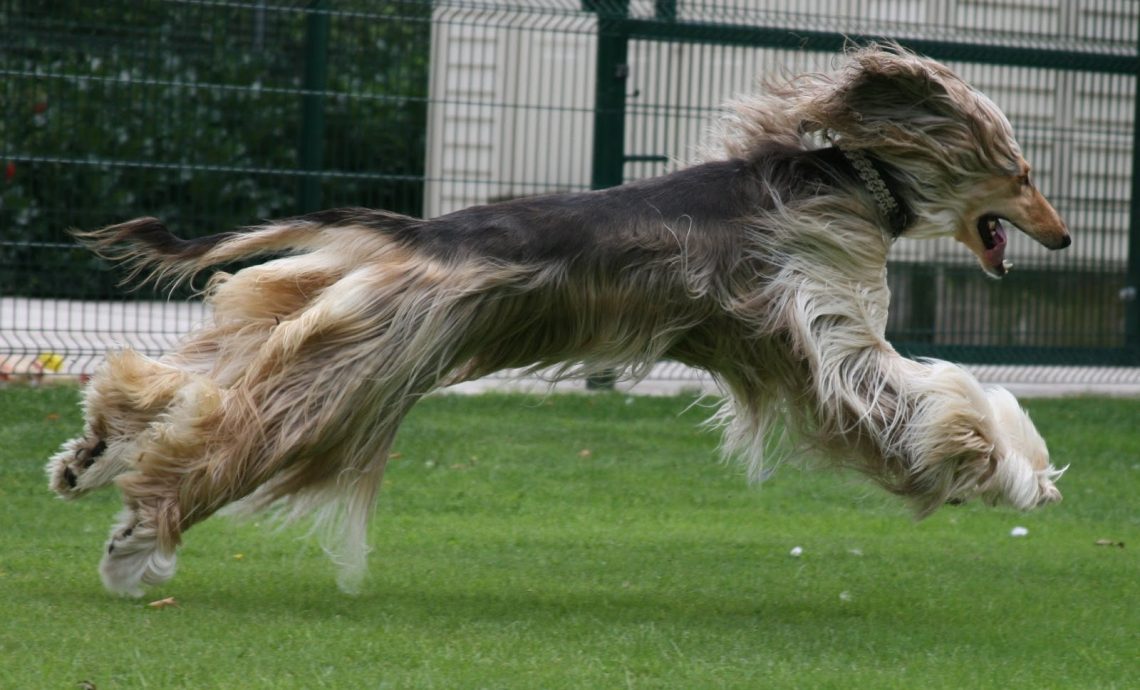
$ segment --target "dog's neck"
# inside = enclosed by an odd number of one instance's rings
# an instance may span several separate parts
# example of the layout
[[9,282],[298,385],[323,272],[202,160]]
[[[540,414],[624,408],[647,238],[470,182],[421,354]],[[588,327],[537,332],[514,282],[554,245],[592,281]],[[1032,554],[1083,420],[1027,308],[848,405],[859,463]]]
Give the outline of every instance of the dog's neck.
[[875,160],[863,151],[847,149],[839,145],[835,146],[854,170],[874,199],[879,210],[887,220],[892,239],[896,239],[905,231],[911,220],[909,211],[888,180],[888,176],[884,175]]

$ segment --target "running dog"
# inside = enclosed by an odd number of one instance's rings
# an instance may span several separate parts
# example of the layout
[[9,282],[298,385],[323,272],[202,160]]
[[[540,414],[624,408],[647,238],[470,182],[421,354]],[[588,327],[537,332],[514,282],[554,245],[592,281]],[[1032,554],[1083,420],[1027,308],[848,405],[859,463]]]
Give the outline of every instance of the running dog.
[[173,286],[211,267],[241,260],[245,269],[214,273],[204,289],[213,317],[166,356],[154,360],[130,349],[111,352],[85,392],[85,433],[66,443],[47,465],[51,488],[66,499],[115,481],[126,504],[104,550],[100,571],[107,589],[132,596],[173,576],[176,550],[186,530],[231,503],[252,511],[277,505],[290,517],[315,512],[334,536],[342,589],[354,590],[364,573],[368,525],[395,433],[409,408],[433,389],[507,368],[553,369],[558,377],[613,369],[635,378],[664,358],[710,371],[726,396],[714,421],[724,427],[724,450],[744,461],[756,478],[774,448],[809,450],[836,466],[853,468],[912,503],[918,515],[975,497],[1024,509],[1060,499],[1046,445],[1012,394],[987,387],[950,362],[905,359],[886,341],[888,252],[896,239],[953,236],[970,250],[992,278],[1006,275],[1007,221],[1052,250],[1071,244],[1065,224],[1035,186],[1009,123],[996,105],[941,64],[893,46],[873,45],[849,51],[836,71],[773,84],[736,103],[717,128],[717,149],[696,166],[605,190],[518,199],[471,208],[428,220],[360,208],[331,210],[199,239],[180,239],[150,217],[78,235],[99,255],[125,264],[133,277]]

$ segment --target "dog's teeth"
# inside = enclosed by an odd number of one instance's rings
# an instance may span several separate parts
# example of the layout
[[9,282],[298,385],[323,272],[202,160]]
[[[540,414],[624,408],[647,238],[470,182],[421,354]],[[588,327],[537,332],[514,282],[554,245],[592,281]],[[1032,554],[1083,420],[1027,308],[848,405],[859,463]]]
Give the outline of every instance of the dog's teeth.
[[992,219],[988,221],[987,227],[988,225],[988,230],[992,232],[997,230],[997,223],[996,219]]
[[1003,269],[1008,272],[1013,266],[1013,262],[1005,258],[1002,263]]

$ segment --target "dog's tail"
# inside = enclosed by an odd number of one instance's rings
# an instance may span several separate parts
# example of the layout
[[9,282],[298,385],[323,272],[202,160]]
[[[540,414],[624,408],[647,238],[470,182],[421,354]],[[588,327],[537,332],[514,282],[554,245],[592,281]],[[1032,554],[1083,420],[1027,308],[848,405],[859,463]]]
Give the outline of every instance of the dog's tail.
[[[353,223],[357,216],[342,212],[333,218],[318,214],[276,221],[263,225],[191,239],[183,239],[175,235],[158,218],[144,217],[92,231],[71,233],[82,243],[99,256],[122,265],[129,271],[123,283],[153,284],[174,287],[188,280],[206,268],[232,262],[243,261],[269,254],[310,251],[329,241],[321,230]],[[374,211],[369,219],[374,225],[382,220]]]

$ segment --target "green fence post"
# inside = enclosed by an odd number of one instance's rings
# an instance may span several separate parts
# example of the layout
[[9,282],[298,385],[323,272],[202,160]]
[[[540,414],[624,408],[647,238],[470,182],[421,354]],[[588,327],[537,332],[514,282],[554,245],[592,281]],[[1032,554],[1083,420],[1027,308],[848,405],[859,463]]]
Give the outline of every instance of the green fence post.
[[[1134,95],[1133,150],[1131,177],[1131,191],[1127,275],[1121,297],[1124,301],[1125,319],[1125,354],[1128,364],[1140,364],[1140,59],[1135,70],[1136,88]],[[1140,40],[1138,40],[1138,55],[1140,55]]]
[[298,213],[304,213],[315,211],[321,208],[320,172],[323,167],[324,119],[325,93],[327,85],[327,63],[329,28],[328,0],[311,0],[306,11],[305,63],[301,104],[301,130],[298,151],[298,166],[302,173],[299,179],[297,198]]
[[[624,176],[624,161],[625,104],[629,72],[628,59],[629,33],[626,25],[629,11],[629,0],[587,0],[586,9],[597,13],[598,21],[598,39],[596,59],[594,128],[591,189],[602,189],[622,184]],[[612,390],[616,381],[615,373],[607,371],[588,377],[586,381],[587,390]]]
[[627,83],[629,74],[628,57],[629,34],[625,24],[628,18],[629,0],[614,0],[595,3],[587,6],[598,14],[598,38],[596,62],[593,158],[591,188],[600,189],[620,185],[623,181],[624,154],[625,106]]
[[660,21],[672,22],[676,21],[677,9],[677,0],[655,0],[655,18]]

